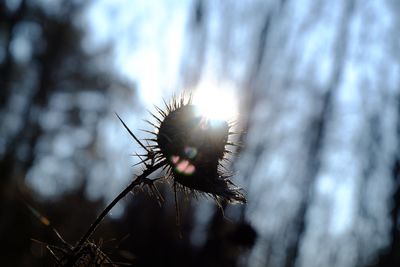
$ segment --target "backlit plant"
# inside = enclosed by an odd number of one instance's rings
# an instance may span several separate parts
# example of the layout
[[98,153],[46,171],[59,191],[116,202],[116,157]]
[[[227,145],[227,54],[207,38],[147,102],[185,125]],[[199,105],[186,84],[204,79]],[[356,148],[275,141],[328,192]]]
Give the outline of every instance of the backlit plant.
[[161,168],[165,173],[164,179],[172,184],[175,195],[175,202],[178,214],[177,195],[177,189],[189,194],[210,196],[219,204],[221,200],[231,203],[245,203],[246,199],[241,190],[232,183],[230,176],[225,170],[223,163],[229,152],[227,146],[235,144],[229,141],[231,133],[231,127],[227,121],[221,120],[212,120],[197,112],[196,106],[192,104],[191,97],[186,98],[182,96],[178,99],[174,97],[169,104],[165,103],[165,110],[156,107],[157,115],[151,114],[155,120],[154,122],[147,121],[155,128],[151,131],[147,131],[153,137],[145,140],[149,143],[145,146],[132,132],[121,118],[117,115],[123,125],[132,137],[145,151],[144,155],[137,155],[142,159],[140,163],[144,165],[144,169],[100,214],[66,259],[63,260],[65,266],[76,266],[82,252],[90,242],[88,240],[102,220],[119,201],[136,187],[147,185],[160,202],[164,199],[154,184],[155,180],[147,177]]

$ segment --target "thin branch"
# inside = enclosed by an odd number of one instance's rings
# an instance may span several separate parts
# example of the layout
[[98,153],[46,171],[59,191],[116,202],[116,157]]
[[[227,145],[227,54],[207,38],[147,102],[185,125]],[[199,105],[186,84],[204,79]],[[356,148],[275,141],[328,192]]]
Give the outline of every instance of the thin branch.
[[[149,181],[146,180],[148,176],[160,168],[165,164],[165,160],[158,163],[149,167],[143,171],[141,175],[140,175],[133,181],[106,207],[92,224],[89,228],[84,236],[80,240],[73,250],[73,254],[77,254],[78,251],[82,248],[85,243],[91,236],[104,218],[116,204],[137,186]],[[75,260],[71,260],[73,261],[68,263],[64,266],[73,266]]]

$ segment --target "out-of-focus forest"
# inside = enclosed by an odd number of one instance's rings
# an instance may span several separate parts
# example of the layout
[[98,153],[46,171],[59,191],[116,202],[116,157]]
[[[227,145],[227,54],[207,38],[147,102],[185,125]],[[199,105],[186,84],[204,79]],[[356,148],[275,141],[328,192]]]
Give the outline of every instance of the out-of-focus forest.
[[180,227],[176,223],[176,210],[173,191],[167,184],[159,186],[165,201],[161,206],[147,190],[138,190],[129,195],[106,217],[91,239],[113,262],[135,266],[186,266],[347,267],[360,266],[387,267],[400,266],[400,179],[400,38],[400,5],[395,1],[318,0],[216,1],[199,0],[183,1],[130,1],[0,0],[0,266],[52,266],[56,264],[47,246],[58,252],[64,245],[52,229],[56,229],[67,243],[74,245],[101,211],[141,170],[141,166],[132,166],[139,160],[129,155],[140,151],[114,114],[119,113],[135,133],[144,139],[147,135],[138,131],[144,124],[140,121],[150,117],[146,110],[186,88],[191,88],[214,81],[234,89],[239,104],[240,148],[230,167],[234,170],[233,182],[245,189],[247,205],[218,205],[207,199],[186,199],[180,194]]

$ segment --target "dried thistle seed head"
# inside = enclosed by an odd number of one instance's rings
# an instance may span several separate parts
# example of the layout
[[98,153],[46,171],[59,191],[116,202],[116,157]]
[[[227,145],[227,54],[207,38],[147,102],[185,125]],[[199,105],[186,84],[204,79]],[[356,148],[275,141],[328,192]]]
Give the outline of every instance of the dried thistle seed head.
[[224,199],[231,202],[236,202],[243,203],[246,201],[244,196],[240,191],[221,170],[221,161],[226,155],[226,150],[229,134],[229,126],[226,121],[218,120],[210,120],[205,117],[198,114],[196,107],[189,102],[175,100],[172,104],[167,105],[167,111],[158,110],[162,118],[156,119],[159,123],[155,141],[156,153],[158,153],[160,158],[166,159],[169,176],[185,190],[207,193],[217,199]]
[[207,119],[196,114],[196,110],[195,106],[189,104],[178,108],[169,113],[160,124],[157,136],[157,142],[161,152],[167,159],[174,156],[188,157],[195,161],[201,161],[201,157],[212,159],[222,159],[225,151],[225,147],[228,137],[229,128],[227,123],[223,121],[211,124]]

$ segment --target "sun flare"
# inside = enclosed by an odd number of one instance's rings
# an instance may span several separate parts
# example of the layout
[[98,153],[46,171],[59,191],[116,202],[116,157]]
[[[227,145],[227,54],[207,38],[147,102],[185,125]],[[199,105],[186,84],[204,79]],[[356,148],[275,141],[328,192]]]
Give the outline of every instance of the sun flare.
[[193,104],[197,107],[200,114],[210,119],[220,120],[231,121],[235,120],[238,114],[238,104],[237,97],[234,91],[229,88],[206,84],[206,85],[198,87],[194,92],[193,99]]

